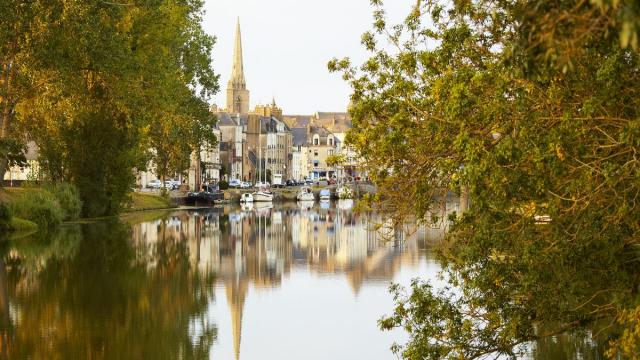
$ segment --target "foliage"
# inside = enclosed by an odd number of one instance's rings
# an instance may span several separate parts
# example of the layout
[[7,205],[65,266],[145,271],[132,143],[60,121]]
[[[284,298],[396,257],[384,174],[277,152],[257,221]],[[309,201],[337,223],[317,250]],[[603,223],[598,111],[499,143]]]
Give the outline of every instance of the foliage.
[[334,167],[342,165],[346,163],[346,159],[345,155],[341,154],[333,154],[335,155],[331,155],[327,156],[326,161],[327,165],[331,167]]
[[[638,27],[639,4],[632,1],[455,1],[445,4],[434,1],[418,1],[404,23],[388,27],[381,1],[375,0],[374,30],[363,35],[363,44],[373,56],[356,70],[347,59],[331,61],[330,70],[341,71],[353,88],[351,113],[355,124],[346,141],[358,149],[381,193],[379,205],[401,217],[429,218],[434,198],[446,199],[446,193],[467,187],[472,208],[456,221],[440,252],[450,290],[439,290],[419,281],[413,284],[410,296],[396,292],[398,305],[393,315],[380,321],[383,328],[404,327],[412,334],[408,344],[394,348],[407,359],[478,358],[500,355],[513,356],[520,344],[576,329],[587,329],[602,319],[618,319],[609,354],[632,357],[640,342],[633,329],[638,325],[626,314],[638,305],[637,291],[640,281],[637,252],[640,217],[638,213],[640,166],[636,155],[640,149]],[[392,49],[380,44],[380,37],[388,39]]]
[[61,207],[63,220],[74,220],[80,217],[82,209],[82,202],[78,190],[74,185],[67,183],[56,183],[51,186],[48,189],[56,198]]
[[12,216],[9,207],[4,203],[0,202],[0,230],[8,230],[10,227],[10,221]]
[[36,223],[43,228],[50,228],[59,224],[63,219],[63,211],[55,196],[51,192],[45,191],[35,191],[26,196],[21,196],[10,203],[11,213],[15,216],[24,219],[30,220]]
[[22,219],[16,217],[12,217],[9,224],[10,229],[16,232],[23,232],[17,236],[24,236],[25,231],[27,233],[34,232],[38,229],[38,225],[34,222],[28,220]]
[[[6,167],[17,166],[26,166],[26,159],[24,153],[24,149],[23,144],[19,141],[15,139],[9,138],[0,138],[0,160]],[[3,170],[2,174],[6,173]]]
[[215,40],[204,33],[200,25],[203,3],[199,0],[148,0],[119,3],[110,2],[47,0],[28,2],[10,0],[0,4],[0,67],[2,73],[0,101],[5,112],[0,113],[3,129],[0,139],[25,136],[39,144],[42,168],[48,180],[73,182],[83,198],[83,215],[94,216],[114,214],[120,210],[134,181],[133,169],[144,169],[149,160],[154,160],[163,177],[167,172],[184,170],[192,151],[216,140],[210,130],[215,122],[208,110],[206,101],[218,88],[218,76],[212,72],[210,53]]
[[222,180],[218,183],[220,191],[221,190],[225,190],[229,189],[229,183],[226,181]]

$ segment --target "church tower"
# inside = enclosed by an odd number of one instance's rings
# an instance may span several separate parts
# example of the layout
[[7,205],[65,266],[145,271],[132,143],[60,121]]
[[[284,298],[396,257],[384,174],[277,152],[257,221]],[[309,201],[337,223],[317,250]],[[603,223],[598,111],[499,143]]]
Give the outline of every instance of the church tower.
[[249,92],[246,88],[246,84],[243,69],[242,45],[241,40],[241,34],[239,18],[238,18],[235,37],[235,41],[233,59],[233,63],[231,76],[227,86],[227,112],[234,113],[247,114],[249,111]]

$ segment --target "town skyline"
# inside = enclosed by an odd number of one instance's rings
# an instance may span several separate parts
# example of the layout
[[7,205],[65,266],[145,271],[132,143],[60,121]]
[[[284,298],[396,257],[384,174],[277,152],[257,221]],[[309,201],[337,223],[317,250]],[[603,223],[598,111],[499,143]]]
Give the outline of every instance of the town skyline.
[[[271,104],[274,99],[284,113],[293,115],[312,114],[319,111],[342,112],[347,110],[351,89],[339,74],[330,74],[326,64],[334,57],[349,57],[356,63],[361,63],[369,56],[360,43],[361,34],[371,29],[372,18],[369,0],[352,0],[347,3],[331,0],[318,4],[281,0],[265,2],[221,0],[205,2],[204,31],[217,38],[212,54],[214,70],[220,77],[220,91],[212,97],[211,102],[221,108],[226,106],[226,85],[231,75],[235,28],[239,17],[243,38],[244,70],[248,87],[251,91],[250,107]],[[389,4],[389,17],[395,21],[400,20],[411,4]],[[326,19],[331,21],[317,21]]]

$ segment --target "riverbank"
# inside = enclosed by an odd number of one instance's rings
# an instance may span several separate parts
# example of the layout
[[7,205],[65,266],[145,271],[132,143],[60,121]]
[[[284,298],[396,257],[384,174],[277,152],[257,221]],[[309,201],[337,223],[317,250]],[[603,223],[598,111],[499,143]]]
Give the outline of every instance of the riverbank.
[[[38,224],[32,221],[15,216],[14,216],[9,213],[9,217],[6,230],[17,232],[29,232],[34,231],[38,229]],[[10,188],[10,191],[5,190],[4,188],[0,188],[0,204],[3,204],[9,207],[11,203],[23,196],[29,193],[23,188]]]
[[[62,223],[89,221],[96,219],[79,217],[81,202],[74,204],[77,208],[71,212],[68,199],[62,198],[56,194],[56,190],[42,187],[11,187],[9,188],[0,188],[0,204],[5,205],[8,210],[8,216],[5,220],[5,229],[14,232],[33,232],[40,228],[55,227]],[[122,215],[146,211],[170,209],[178,208],[176,204],[170,198],[152,194],[132,193],[129,202],[122,211]]]
[[168,209],[176,208],[177,206],[174,201],[170,198],[163,197],[159,195],[134,192],[131,195],[131,201],[130,205],[123,210],[124,213],[131,212]]

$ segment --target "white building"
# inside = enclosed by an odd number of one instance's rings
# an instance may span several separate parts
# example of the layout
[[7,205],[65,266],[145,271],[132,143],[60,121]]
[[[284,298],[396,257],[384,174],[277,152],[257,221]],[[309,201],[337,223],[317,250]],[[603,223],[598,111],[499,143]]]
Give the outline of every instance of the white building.
[[26,166],[12,166],[8,168],[3,177],[4,182],[6,186],[17,186],[24,181],[32,181],[40,179],[40,165],[38,160],[39,154],[39,149],[35,142],[31,141],[27,143],[25,156],[26,160]]

